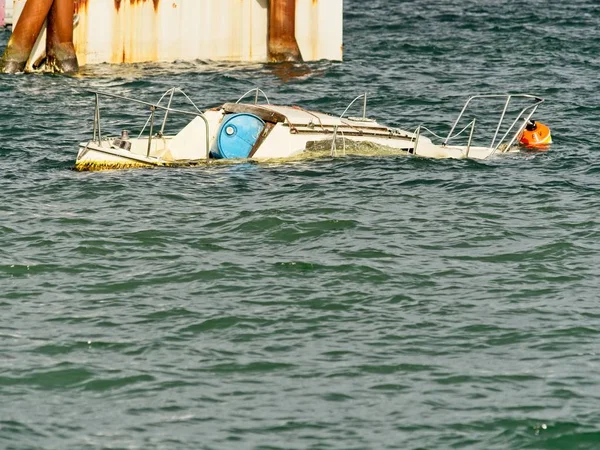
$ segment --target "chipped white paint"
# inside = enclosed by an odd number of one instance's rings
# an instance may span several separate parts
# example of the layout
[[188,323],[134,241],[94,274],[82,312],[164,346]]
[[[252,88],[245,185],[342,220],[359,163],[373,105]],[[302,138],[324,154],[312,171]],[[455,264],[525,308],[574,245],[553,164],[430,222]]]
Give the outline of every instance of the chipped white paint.
[[334,60],[342,60],[343,54],[343,0],[296,0],[296,39],[302,55],[305,61],[325,59]]

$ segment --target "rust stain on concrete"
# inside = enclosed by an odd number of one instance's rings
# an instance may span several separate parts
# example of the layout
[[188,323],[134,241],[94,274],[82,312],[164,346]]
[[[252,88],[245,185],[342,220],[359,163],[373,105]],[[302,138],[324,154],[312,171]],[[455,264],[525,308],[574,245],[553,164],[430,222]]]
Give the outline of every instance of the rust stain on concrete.
[[130,63],[147,61],[197,58],[237,60],[264,58],[273,61],[297,61],[328,57],[330,36],[336,39],[333,49],[335,57],[341,44],[334,31],[329,30],[329,20],[327,16],[340,9],[330,7],[330,2],[341,4],[342,0],[168,0],[72,0],[80,20],[75,30],[75,46],[81,64],[101,62]]
[[[129,1],[131,5],[135,5],[140,3],[144,3],[147,1],[151,1],[149,0],[129,0]],[[152,1],[154,6],[154,10],[157,11],[159,6],[160,0],[150,0]],[[116,9],[119,10],[122,0],[114,0]]]
[[[159,0],[120,0],[119,9],[115,8],[113,17],[111,54],[110,61],[114,63],[131,63],[153,61],[158,60],[158,41],[159,19],[158,8],[160,4]],[[144,35],[146,39],[139,39]]]

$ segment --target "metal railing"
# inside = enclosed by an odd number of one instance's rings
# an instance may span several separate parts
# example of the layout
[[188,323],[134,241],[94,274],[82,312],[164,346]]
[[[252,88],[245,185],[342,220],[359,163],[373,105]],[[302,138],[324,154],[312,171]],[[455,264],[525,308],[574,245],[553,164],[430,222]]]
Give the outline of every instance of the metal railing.
[[353,99],[340,116],[341,120],[355,102],[362,98],[364,99],[363,104],[363,114],[362,119],[366,119],[367,101],[368,92],[365,92],[365,93],[358,96],[354,99]]
[[[152,143],[152,139],[162,137],[165,129],[169,113],[173,113],[199,117],[203,120],[206,130],[205,136],[206,154],[206,158],[208,161],[210,152],[209,129],[209,124],[204,114],[195,104],[184,91],[179,88],[171,88],[163,94],[157,103],[151,103],[136,99],[129,98],[124,96],[103,92],[95,91],[91,91],[95,96],[95,106],[93,136],[92,140],[101,145],[102,137],[100,111],[100,97],[107,97],[114,98],[150,107],[150,114],[138,136],[139,140],[149,125],[148,140],[148,145],[146,157],[150,157]],[[175,92],[183,95],[193,107],[196,111],[189,111],[173,108],[171,106]],[[153,135],[155,118],[155,114],[157,110],[166,111],[159,132]],[[167,95],[169,98],[167,106],[161,106],[161,103]]]
[[[506,100],[489,147],[492,149],[488,157],[492,156],[504,143],[507,149],[511,147],[517,139],[539,106],[544,100],[537,96],[526,94],[480,94],[469,97],[458,116],[454,122],[451,129],[441,145],[446,146],[449,142],[471,126],[471,130],[467,147],[467,156],[470,148],[474,133],[475,127],[475,118],[471,122],[457,134],[453,135],[453,133],[468,107],[474,99],[506,98]],[[522,108],[517,116],[499,140],[497,140],[501,129],[502,129],[511,100],[516,98],[519,99],[528,99],[533,100],[533,103]],[[520,125],[516,128],[514,127],[521,121]],[[510,140],[506,141],[510,135]]]
[[[445,142],[452,140],[462,135],[466,130],[470,128],[469,138],[468,139],[466,149],[466,156],[467,158],[470,150],[475,129],[476,119],[474,119],[457,133],[451,136],[447,136],[445,139]],[[417,153],[418,142],[423,130],[437,138],[441,140],[444,138],[432,131],[428,128],[421,124],[415,130],[412,137],[411,141],[415,143],[413,147],[413,154],[416,155]]]
[[[333,133],[331,149],[330,150],[330,156],[332,157],[336,157],[337,155],[337,137],[339,125],[335,125]],[[338,132],[341,132],[342,140],[343,152],[343,156],[346,156],[346,139],[343,130]]]
[[266,101],[270,106],[270,102],[267,96],[263,90],[257,87],[248,91],[239,98],[236,102],[237,105],[239,103],[250,94],[255,92],[255,97],[254,104],[256,105],[258,104],[259,92],[265,99]]

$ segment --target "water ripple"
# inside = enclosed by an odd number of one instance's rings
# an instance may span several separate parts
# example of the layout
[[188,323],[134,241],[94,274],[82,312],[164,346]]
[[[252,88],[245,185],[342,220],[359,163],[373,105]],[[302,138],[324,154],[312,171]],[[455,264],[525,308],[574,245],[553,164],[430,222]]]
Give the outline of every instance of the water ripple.
[[[0,448],[69,448],[295,448],[299,449],[546,448],[598,448],[598,320],[599,188],[595,133],[599,105],[597,73],[600,14],[594,3],[533,0],[518,6],[507,0],[369,2],[368,8],[355,0],[347,0],[345,6],[345,61],[285,65],[220,63],[207,61],[86,67],[79,76],[2,76],[0,104],[2,139],[0,282],[0,394]],[[551,125],[555,143],[550,151],[475,161],[438,161],[415,158],[342,158],[284,164],[244,164],[192,169],[72,172],[76,145],[91,135],[93,99],[87,90],[103,90],[152,101],[172,85],[182,86],[200,105],[215,106],[259,85],[275,103],[298,104],[339,114],[358,93],[369,92],[369,116],[412,130],[421,124],[446,133],[467,95],[477,92],[532,92],[547,98],[537,117]],[[147,112],[108,102],[103,115],[114,124],[105,132],[118,133],[122,120],[133,127]],[[481,124],[497,119],[502,107],[484,113]],[[9,33],[0,32],[3,45]]]

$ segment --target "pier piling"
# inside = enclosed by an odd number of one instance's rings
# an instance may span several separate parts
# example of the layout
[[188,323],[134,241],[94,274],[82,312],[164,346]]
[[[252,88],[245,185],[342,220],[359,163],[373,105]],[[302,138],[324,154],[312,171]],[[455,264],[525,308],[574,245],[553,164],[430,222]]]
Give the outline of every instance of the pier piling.
[[25,68],[30,54],[51,8],[53,0],[29,0],[25,5],[19,21],[15,26],[12,34],[9,40],[0,64],[0,70],[5,73],[13,73],[22,72]]
[[296,20],[296,0],[269,0],[269,15],[268,38],[268,54],[269,60],[276,62],[285,61],[303,61],[296,38],[295,22]]
[[78,66],[73,40],[73,22],[74,4],[73,0],[28,0],[24,6],[0,62],[0,70],[5,73],[15,73],[24,71],[37,39],[41,32],[45,22],[47,19],[46,60],[46,69],[57,72],[70,73],[77,72]]
[[48,22],[46,48],[46,68],[55,72],[68,73],[74,73],[78,71],[78,63],[73,42],[73,24],[74,4],[73,0],[54,0],[48,16]]

